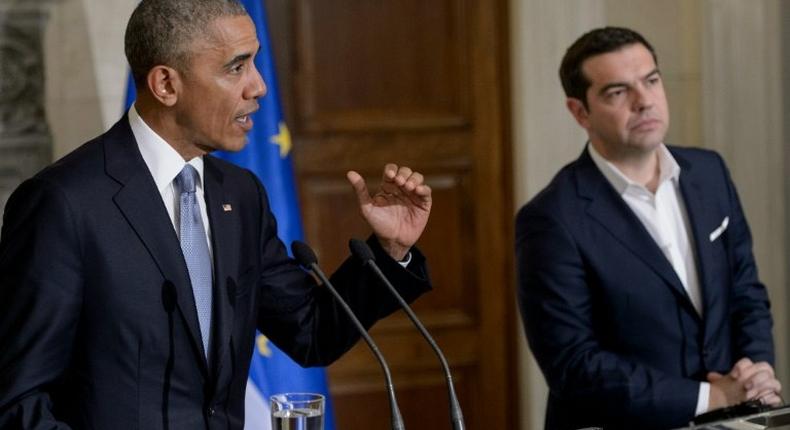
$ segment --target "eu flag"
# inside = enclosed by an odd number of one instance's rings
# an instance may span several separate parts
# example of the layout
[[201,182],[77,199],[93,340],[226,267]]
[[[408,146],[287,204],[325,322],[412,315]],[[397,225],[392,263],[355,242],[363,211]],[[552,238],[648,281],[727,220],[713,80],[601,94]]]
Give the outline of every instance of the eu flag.
[[[286,245],[303,238],[303,234],[294,180],[294,174],[290,155],[291,141],[288,129],[284,123],[270,41],[268,34],[265,9],[262,0],[241,0],[255,24],[260,45],[260,52],[255,59],[255,64],[267,85],[267,94],[259,100],[260,108],[253,116],[254,126],[248,137],[250,141],[242,151],[234,153],[216,153],[217,156],[247,168],[256,173],[265,186],[268,193],[272,210],[278,222],[278,235]],[[272,394],[284,392],[322,392],[326,397],[325,429],[334,430],[334,420],[324,368],[302,368],[259,334],[257,338],[255,352],[251,364],[247,390],[246,429],[269,429],[268,399]],[[262,397],[263,403],[255,406],[256,397]]]
[[[270,201],[271,208],[278,222],[278,236],[288,246],[293,240],[301,240],[303,235],[296,193],[292,163],[290,155],[291,143],[290,135],[283,118],[267,26],[263,0],[241,0],[256,26],[261,52],[255,57],[255,64],[267,86],[267,94],[259,100],[260,109],[252,115],[254,126],[248,137],[250,141],[243,150],[235,153],[217,152],[213,155],[249,169],[257,175],[266,188]],[[322,393],[326,397],[325,430],[334,430],[334,418],[324,368],[302,368],[259,333],[257,337],[249,374],[246,399],[245,430],[271,430],[271,424],[268,398],[273,394],[287,392],[311,392]],[[134,84],[130,77],[127,86],[127,109],[135,98]]]

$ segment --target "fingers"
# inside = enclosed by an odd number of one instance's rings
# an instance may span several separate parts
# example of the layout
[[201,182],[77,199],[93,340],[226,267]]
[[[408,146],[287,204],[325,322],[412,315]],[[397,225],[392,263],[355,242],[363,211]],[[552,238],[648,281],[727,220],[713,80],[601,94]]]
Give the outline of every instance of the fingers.
[[389,163],[384,167],[383,184],[391,184],[403,188],[411,176],[413,172],[408,166],[398,166],[395,164]]
[[774,371],[771,365],[766,362],[762,362],[754,363],[746,367],[740,366],[738,361],[730,374],[740,382],[744,383],[745,387],[748,391],[750,383],[754,384],[753,380],[759,375],[758,381],[766,380],[765,378],[774,378]]
[[782,403],[782,399],[778,394],[774,393],[770,393],[764,396],[758,398],[761,402],[763,404],[771,406],[780,406]]
[[746,391],[746,396],[748,399],[761,398],[767,394],[774,393],[778,394],[781,390],[781,384],[772,374],[763,371],[754,375],[744,384],[744,388]]
[[[781,389],[781,383],[776,379],[773,367],[768,362],[753,362],[746,357],[737,362],[726,376],[716,372],[711,372],[706,375],[707,380],[711,383],[711,401],[716,401],[718,406],[735,404],[748,400],[759,400],[764,404],[777,405],[783,402],[780,395]],[[718,397],[714,398],[715,393]]]
[[359,203],[361,206],[369,203],[371,199],[367,186],[363,177],[358,173],[354,171],[348,171],[346,175],[347,179],[351,184],[355,191],[357,195]]
[[773,367],[765,361],[754,363],[749,358],[743,358],[734,365],[729,375],[742,384],[747,399],[759,399],[766,404],[773,404],[781,390],[781,384],[775,377],[775,373]]
[[770,376],[774,376],[774,372],[772,367],[769,363],[765,362],[758,362],[751,365],[747,367],[742,369],[738,369],[738,372],[736,378],[741,381],[745,381],[749,379],[754,375],[760,372],[767,372]]
[[394,178],[397,174],[399,168],[396,164],[392,163],[389,163],[385,165],[384,170],[384,179],[386,180],[390,180]]
[[424,201],[430,198],[432,191],[430,187],[424,183],[426,178],[421,173],[417,172],[406,166],[401,166],[392,163],[385,165],[383,176],[382,188],[386,193],[404,195],[410,198],[417,196],[419,200]]
[[747,371],[753,364],[750,359],[745,357],[741,359],[734,365],[729,374],[734,378],[739,379],[745,371]]

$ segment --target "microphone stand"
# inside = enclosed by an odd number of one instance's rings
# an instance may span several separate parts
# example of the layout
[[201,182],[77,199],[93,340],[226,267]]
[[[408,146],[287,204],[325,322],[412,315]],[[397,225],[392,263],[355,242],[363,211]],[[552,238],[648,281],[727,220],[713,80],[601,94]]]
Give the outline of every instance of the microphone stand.
[[356,239],[349,240],[349,246],[353,255],[363,262],[364,265],[368,266],[385,285],[396,299],[414,325],[429,344],[438,358],[444,371],[449,396],[451,420],[453,430],[464,430],[465,426],[461,409],[457,397],[452,380],[452,376],[446,359],[433,338],[424,326],[419,320],[410,307],[382,272],[375,262],[375,257],[369,246],[363,241]]
[[301,241],[294,241],[292,244],[292,253],[299,263],[317,276],[334,297],[345,312],[354,324],[364,340],[377,359],[385,375],[386,387],[390,404],[392,425],[391,426],[393,430],[404,430],[404,424],[397,403],[395,396],[394,386],[389,368],[384,358],[379,349],[349,306],[336,290],[317,264],[317,259],[314,253],[310,247]]

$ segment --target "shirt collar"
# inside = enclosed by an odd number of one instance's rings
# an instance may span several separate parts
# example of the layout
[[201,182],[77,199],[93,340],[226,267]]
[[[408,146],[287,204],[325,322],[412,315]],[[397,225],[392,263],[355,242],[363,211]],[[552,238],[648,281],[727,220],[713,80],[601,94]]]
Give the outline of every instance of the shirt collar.
[[[592,145],[588,143],[588,152],[598,169],[619,194],[624,194],[629,187],[645,188],[643,186],[631,180],[626,176],[614,164],[607,160],[599,153],[595,149]],[[662,142],[658,149],[659,177],[659,185],[670,179],[677,183],[680,173],[681,168],[666,146]]]
[[[144,122],[137,111],[134,104],[129,108],[128,117],[132,132],[144,161],[152,175],[156,185],[160,193],[169,186],[187,163],[176,150]],[[203,189],[203,175],[204,165],[202,157],[195,157],[188,162],[197,170],[200,179],[196,185],[199,189]]]

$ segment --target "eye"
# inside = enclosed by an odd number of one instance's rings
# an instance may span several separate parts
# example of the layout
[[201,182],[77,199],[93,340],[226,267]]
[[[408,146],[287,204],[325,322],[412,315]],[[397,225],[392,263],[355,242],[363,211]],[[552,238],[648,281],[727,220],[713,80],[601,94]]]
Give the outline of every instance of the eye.
[[658,84],[660,81],[660,76],[656,75],[649,77],[647,81],[647,82],[650,86]]
[[613,100],[621,97],[625,95],[626,91],[624,88],[617,88],[609,91],[605,94],[606,99],[611,100]]
[[241,62],[231,66],[230,71],[233,74],[238,74],[242,72],[244,68],[244,63]]

